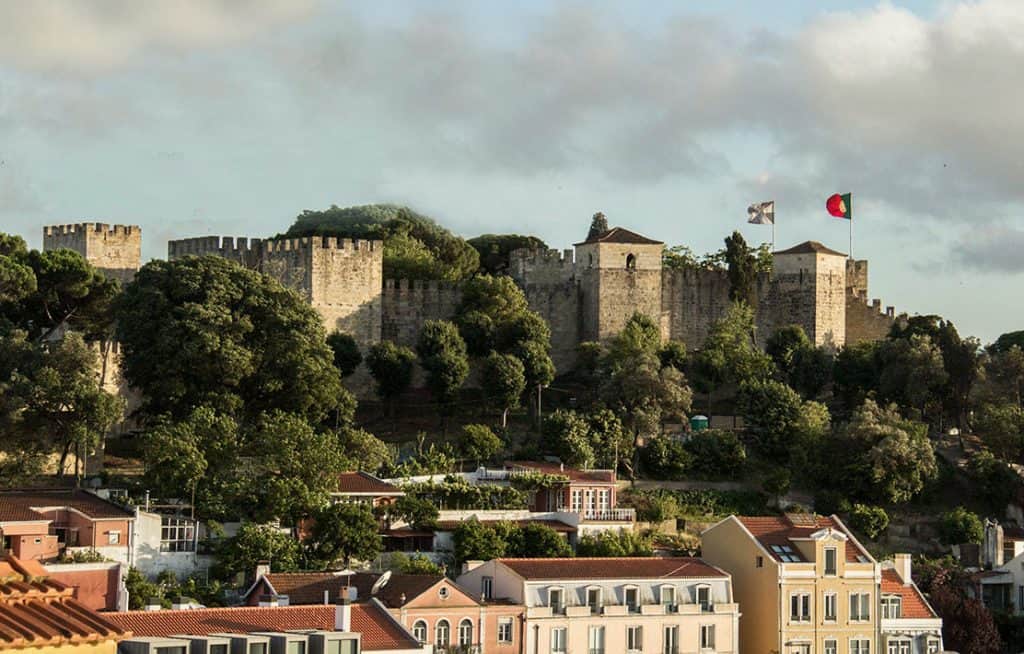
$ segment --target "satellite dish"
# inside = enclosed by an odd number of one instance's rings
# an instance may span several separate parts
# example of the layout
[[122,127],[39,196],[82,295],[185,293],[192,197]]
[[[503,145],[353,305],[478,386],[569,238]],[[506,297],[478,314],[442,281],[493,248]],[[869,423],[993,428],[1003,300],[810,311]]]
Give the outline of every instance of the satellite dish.
[[381,575],[371,588],[370,595],[376,595],[388,582],[392,574],[391,570],[387,570]]

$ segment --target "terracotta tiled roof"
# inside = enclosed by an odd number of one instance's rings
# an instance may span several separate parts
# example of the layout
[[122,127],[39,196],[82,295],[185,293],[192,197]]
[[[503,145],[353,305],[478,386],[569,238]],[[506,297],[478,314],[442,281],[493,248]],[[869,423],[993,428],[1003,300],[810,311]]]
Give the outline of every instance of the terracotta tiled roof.
[[[324,604],[324,591],[328,592],[328,601],[332,603],[341,597],[342,588],[353,585],[357,590],[357,600],[367,600],[374,596],[391,609],[402,606],[401,597],[405,596],[408,603],[443,579],[441,575],[392,574],[384,585],[375,595],[371,595],[372,586],[382,576],[377,573],[356,573],[352,575],[339,575],[329,572],[300,572],[296,573],[271,573],[263,577],[272,587],[273,591],[279,595],[287,595],[289,605]],[[255,593],[263,592],[257,583],[253,589]],[[250,601],[258,599],[250,596]]]
[[614,227],[606,231],[591,237],[576,245],[595,243],[620,243],[653,244],[651,245],[663,244],[663,242],[651,239],[626,229],[619,227]]
[[894,569],[882,569],[881,594],[896,594],[902,598],[902,610],[901,617],[908,619],[928,619],[937,617],[925,600],[917,587],[913,584],[905,585]]
[[[396,574],[392,576],[376,596],[384,604],[390,608],[398,608],[418,597],[444,579],[443,575],[420,575]],[[404,595],[405,601],[401,601]]]
[[831,249],[816,241],[810,240],[799,244],[788,249],[774,252],[774,254],[827,254],[846,257],[846,254]]
[[575,482],[591,482],[601,484],[615,484],[615,473],[611,470],[585,470],[563,467],[557,463],[532,461],[510,461],[505,464],[511,467],[527,468],[546,474],[563,475]]
[[75,509],[92,519],[127,519],[133,517],[133,513],[82,489],[60,489],[56,490],[14,490],[0,491],[0,522],[35,521],[48,519],[37,511],[46,508],[63,507]]
[[10,556],[0,562],[0,650],[84,643],[96,643],[112,639],[116,640],[131,635],[118,625],[83,605],[73,598],[71,589],[58,582],[39,576],[46,571],[36,562],[22,562]]
[[1003,526],[1004,540],[1009,541],[1019,541],[1024,540],[1024,528],[1013,526]]
[[777,560],[782,560],[779,554],[772,546],[791,546],[794,555],[803,559],[799,551],[792,543],[792,539],[804,539],[822,529],[831,528],[841,532],[848,536],[845,549],[845,557],[848,562],[858,562],[858,557],[863,557],[867,562],[871,561],[870,556],[857,546],[852,536],[835,517],[802,514],[798,516],[784,516],[762,517],[735,516],[772,555]]
[[727,577],[726,573],[698,558],[680,557],[664,558],[567,558],[499,559],[499,561],[527,580],[566,579],[647,579],[680,578],[708,578]]
[[[137,636],[165,637],[177,634],[202,635],[221,632],[232,633],[246,633],[260,631],[282,631],[304,629],[335,630],[335,605],[309,605],[280,607],[240,607],[184,610],[132,611],[107,614],[110,620],[133,632]],[[362,634],[362,650],[369,651],[418,648],[414,640],[377,606],[370,604],[353,604],[351,608],[351,631]]]
[[[539,519],[535,520],[531,519],[503,520],[500,519],[490,520],[485,519],[480,522],[511,522],[517,525],[522,526],[529,524],[541,524],[547,526],[560,533],[575,533],[577,528],[559,520],[545,519]],[[436,529],[439,531],[454,531],[462,521],[460,520],[446,520],[444,521],[438,521]]]
[[403,491],[397,487],[382,480],[368,473],[359,471],[360,472],[347,472],[339,474],[339,479],[337,493],[393,495],[402,495]]

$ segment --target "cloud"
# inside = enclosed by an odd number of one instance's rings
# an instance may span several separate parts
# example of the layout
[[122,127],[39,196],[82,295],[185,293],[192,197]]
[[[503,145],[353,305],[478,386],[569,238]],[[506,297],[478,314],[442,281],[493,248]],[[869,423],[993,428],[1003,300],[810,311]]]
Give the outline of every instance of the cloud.
[[134,63],[152,50],[173,52],[235,43],[308,14],[313,0],[175,0],[152,2],[140,2],[136,0],[40,0],[29,2],[0,2],[0,25],[4,25],[4,37],[0,41],[0,63],[10,68],[45,71],[98,73]]
[[1001,224],[988,226],[965,233],[955,245],[955,260],[963,267],[986,273],[1017,274],[1024,272],[1024,229],[1016,228],[1009,225]]

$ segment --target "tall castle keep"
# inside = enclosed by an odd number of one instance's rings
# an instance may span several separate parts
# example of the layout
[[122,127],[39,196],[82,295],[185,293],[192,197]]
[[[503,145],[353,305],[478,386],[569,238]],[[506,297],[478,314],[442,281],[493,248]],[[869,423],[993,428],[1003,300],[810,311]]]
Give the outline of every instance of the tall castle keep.
[[[701,269],[669,269],[662,266],[663,243],[616,226],[577,244],[570,250],[517,250],[510,255],[509,271],[534,308],[551,326],[553,359],[560,370],[572,369],[580,342],[606,339],[618,333],[636,310],[652,317],[660,325],[663,337],[680,340],[692,349],[703,343],[712,325],[723,316],[729,304],[729,284],[725,271]],[[425,320],[452,318],[463,294],[458,284],[433,281],[383,279],[383,242],[317,236],[268,240],[210,236],[168,242],[168,259],[194,255],[219,255],[272,276],[298,291],[320,314],[328,331],[337,329],[351,334],[365,347],[384,339],[412,346]],[[883,313],[879,299],[868,304],[868,264],[809,240],[791,248],[775,252],[773,272],[760,275],[756,283],[756,319],[762,340],[779,327],[800,324],[815,344],[836,347],[849,343],[884,338],[897,317],[890,306]],[[44,228],[44,248],[70,247],[103,271],[128,282],[140,264],[140,228],[91,223]]]

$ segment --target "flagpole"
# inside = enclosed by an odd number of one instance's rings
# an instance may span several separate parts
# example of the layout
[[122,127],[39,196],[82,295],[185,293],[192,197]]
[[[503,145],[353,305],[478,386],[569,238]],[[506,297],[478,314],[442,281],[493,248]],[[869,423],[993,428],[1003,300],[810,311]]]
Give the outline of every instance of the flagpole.
[[852,213],[849,219],[849,257],[852,261],[853,258],[852,241],[852,223],[853,225],[852,217]]

